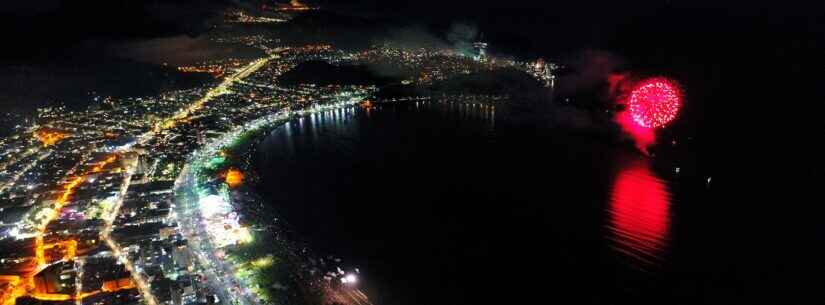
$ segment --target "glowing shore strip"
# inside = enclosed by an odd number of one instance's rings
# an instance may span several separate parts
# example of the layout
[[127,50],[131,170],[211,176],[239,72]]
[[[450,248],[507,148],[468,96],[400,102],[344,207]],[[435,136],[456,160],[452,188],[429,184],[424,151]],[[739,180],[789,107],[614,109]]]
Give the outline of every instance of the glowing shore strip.
[[[360,95],[339,94],[340,97],[347,100],[338,103],[323,105],[316,105],[310,109],[305,110],[291,111],[288,110],[265,116],[251,121],[231,131],[225,133],[216,139],[210,142],[190,155],[186,167],[192,166],[194,170],[185,169],[181,171],[181,175],[177,178],[176,182],[185,180],[184,175],[195,175],[190,178],[198,184],[197,174],[202,164],[207,163],[209,159],[218,154],[225,148],[233,144],[240,138],[252,132],[259,131],[265,128],[271,128],[287,122],[292,119],[306,116],[321,112],[339,109],[353,106],[359,104],[366,96]],[[234,282],[244,284],[245,287],[250,285],[233,273],[228,277],[232,277]],[[231,287],[223,287],[226,291],[226,295],[234,295],[238,293],[231,291]],[[197,207],[202,195],[195,192],[198,198],[194,198],[195,202],[193,206]],[[203,241],[212,243],[214,239],[208,236]],[[234,300],[244,305],[244,298],[239,298]],[[201,212],[200,207],[193,210],[197,213]],[[202,264],[204,268],[209,267],[209,264]],[[197,257],[203,259],[204,255],[197,255]],[[216,274],[220,272],[217,270],[211,271]],[[252,301],[260,304],[258,299]]]

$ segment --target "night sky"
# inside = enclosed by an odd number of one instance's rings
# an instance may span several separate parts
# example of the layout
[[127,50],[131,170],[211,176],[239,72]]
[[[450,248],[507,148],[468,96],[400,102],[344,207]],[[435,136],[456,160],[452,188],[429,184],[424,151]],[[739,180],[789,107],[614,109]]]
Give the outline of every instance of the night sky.
[[[584,49],[604,50],[617,55],[637,69],[646,69],[663,73],[678,73],[686,67],[703,67],[714,81],[710,86],[718,86],[724,73],[733,81],[741,69],[757,62],[761,70],[794,73],[813,71],[822,64],[821,56],[815,56],[824,43],[825,25],[821,20],[825,5],[817,0],[784,5],[771,1],[595,1],[591,0],[577,1],[386,1],[364,0],[344,1],[322,0],[318,3],[332,14],[342,16],[333,27],[354,27],[358,31],[372,32],[412,26],[425,29],[434,35],[443,37],[451,25],[460,22],[475,26],[491,44],[493,49],[509,54],[560,59],[573,57]],[[2,64],[34,63],[59,59],[60,62],[89,58],[96,59],[112,56],[108,46],[125,42],[165,37],[198,37],[219,22],[221,9],[234,6],[257,7],[269,1],[214,0],[94,1],[10,1],[0,6],[0,27],[7,42],[0,53]],[[801,62],[800,57],[815,61]]]
[[[389,19],[401,24],[419,24],[435,28],[459,21],[475,24],[490,37],[505,40],[535,52],[556,53],[584,48],[605,48],[627,53],[640,52],[652,53],[651,48],[671,50],[680,49],[721,51],[723,45],[732,45],[733,41],[755,43],[784,38],[786,42],[794,41],[797,46],[779,47],[779,52],[793,51],[821,42],[806,41],[822,34],[823,26],[816,13],[825,10],[822,3],[814,3],[779,6],[775,2],[761,1],[723,1],[592,1],[432,1],[381,1],[369,0],[339,1],[323,0],[319,5],[339,14],[374,19]],[[0,9],[5,36],[16,42],[14,48],[5,48],[4,53],[27,57],[39,54],[55,54],[83,41],[110,41],[183,35],[196,36],[208,30],[223,7],[240,6],[256,7],[268,1],[193,0],[117,1],[41,1],[5,2]]]
[[[368,37],[375,32],[392,33],[395,29],[416,28],[443,40],[452,25],[462,23],[473,25],[491,43],[491,51],[518,56],[549,58],[574,67],[589,60],[581,55],[593,51],[609,54],[611,69],[630,69],[638,73],[668,75],[684,82],[689,100],[699,105],[691,109],[701,114],[690,122],[714,133],[718,126],[745,126],[727,122],[728,117],[743,119],[741,111],[763,108],[768,101],[783,100],[789,95],[804,97],[783,102],[792,105],[825,98],[818,81],[825,65],[821,51],[825,43],[825,1],[807,1],[783,3],[772,1],[595,1],[591,0],[569,1],[387,1],[365,0],[343,1],[323,0],[316,3],[325,8],[326,20],[336,20],[323,30],[346,31],[347,35],[332,35],[348,42],[356,37]],[[0,27],[6,42],[0,53],[0,105],[38,105],[56,100],[72,104],[66,92],[96,85],[101,78],[116,84],[123,71],[133,71],[134,58],[122,59],[134,42],[168,38],[194,42],[219,21],[221,9],[234,6],[257,7],[265,1],[206,0],[102,1],[34,0],[5,2],[0,8]],[[124,82],[134,84],[145,83],[164,72],[151,62],[146,72]],[[134,88],[118,88],[115,93],[131,94]],[[40,90],[31,90],[31,83],[38,83]],[[101,72],[102,67],[119,67]]]

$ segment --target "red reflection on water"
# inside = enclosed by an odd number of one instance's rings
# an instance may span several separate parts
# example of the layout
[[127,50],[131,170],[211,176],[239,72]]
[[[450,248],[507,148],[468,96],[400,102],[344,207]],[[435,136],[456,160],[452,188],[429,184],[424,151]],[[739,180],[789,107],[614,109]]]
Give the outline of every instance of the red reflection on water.
[[610,222],[608,228],[612,234],[611,239],[615,242],[614,248],[620,252],[647,265],[656,264],[660,259],[668,238],[670,221],[669,209],[670,201],[670,193],[666,184],[653,173],[644,162],[638,161],[632,163],[621,171],[617,177],[613,186],[609,208]]

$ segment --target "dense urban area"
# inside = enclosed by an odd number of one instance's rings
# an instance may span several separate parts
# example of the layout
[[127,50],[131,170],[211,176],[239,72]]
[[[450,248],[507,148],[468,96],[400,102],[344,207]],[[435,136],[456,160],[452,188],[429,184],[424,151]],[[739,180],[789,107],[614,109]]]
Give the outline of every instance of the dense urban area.
[[[245,139],[248,134],[323,111],[337,116],[350,107],[372,107],[377,103],[431,99],[425,95],[378,97],[378,85],[344,84],[280,84],[280,77],[303,63],[321,61],[333,66],[389,64],[404,72],[398,86],[427,86],[450,77],[507,68],[522,71],[547,87],[554,87],[556,66],[541,59],[525,62],[488,56],[485,42],[474,42],[472,55],[449,49],[399,48],[383,43],[357,52],[346,51],[329,44],[298,45],[259,33],[241,34],[232,27],[254,25],[279,26],[302,12],[318,9],[293,1],[292,5],[272,6],[263,13],[232,10],[225,14],[225,33],[219,28],[210,38],[213,43],[240,44],[260,50],[266,55],[256,59],[234,58],[211,59],[200,64],[174,67],[182,73],[209,73],[215,80],[197,88],[169,91],[156,96],[128,97],[100,97],[100,103],[83,111],[71,111],[59,106],[39,109],[34,118],[19,124],[12,135],[0,140],[0,301],[3,305],[48,303],[59,304],[281,304],[285,299],[277,294],[284,289],[266,273],[287,258],[272,254],[246,255],[236,249],[255,241],[259,234],[239,210],[231,192],[245,180],[243,170],[231,166],[231,148]],[[356,272],[340,270],[307,278],[329,303],[371,304],[368,297],[353,284],[358,280]],[[455,95],[440,100],[481,105],[475,96]],[[504,96],[485,96],[490,101],[504,100]]]

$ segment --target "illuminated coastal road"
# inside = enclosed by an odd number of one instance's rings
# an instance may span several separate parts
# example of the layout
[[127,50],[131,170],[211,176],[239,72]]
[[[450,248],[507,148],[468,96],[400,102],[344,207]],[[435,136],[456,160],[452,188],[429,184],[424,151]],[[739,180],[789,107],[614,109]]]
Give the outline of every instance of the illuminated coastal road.
[[366,294],[359,289],[353,287],[349,287],[337,288],[327,287],[325,290],[327,296],[327,300],[334,304],[341,304],[364,305],[374,305],[368,298]]
[[[210,236],[206,229],[199,209],[198,178],[198,170],[207,160],[220,152],[224,148],[251,132],[284,123],[293,118],[355,105],[362,100],[364,96],[347,96],[347,101],[329,105],[315,107],[309,110],[293,111],[283,111],[257,119],[224,134],[219,138],[204,145],[192,155],[176,180],[174,190],[177,199],[175,206],[182,234],[190,243],[193,254],[198,260],[206,276],[210,281],[210,285],[222,301],[228,301],[232,304],[251,305],[257,305],[261,303],[260,299],[235,275],[236,269],[232,264],[216,256],[218,250],[210,239]],[[344,295],[343,299],[348,299],[351,301],[343,304],[352,304],[371,305],[366,297],[362,297],[357,295]]]
[[[26,295],[43,300],[66,300],[75,299],[76,303],[82,303],[83,295],[43,295],[30,292],[32,285],[23,285],[30,282],[29,278],[41,270],[50,265],[45,258],[45,249],[54,246],[75,241],[66,241],[45,245],[44,238],[47,225],[59,216],[63,207],[70,202],[70,197],[81,184],[85,183],[89,174],[94,174],[103,170],[106,165],[121,157],[129,155],[134,156],[127,148],[122,148],[88,172],[76,173],[69,171],[70,176],[64,179],[65,183],[58,198],[41,223],[38,224],[35,239],[36,254],[35,260],[36,266],[35,273],[29,274],[4,276],[1,280],[10,284],[9,289],[3,293],[0,303],[4,304],[14,304],[17,298]],[[138,137],[137,144],[146,144],[162,131],[174,126],[202,108],[217,96],[230,92],[229,88],[236,82],[245,78],[264,66],[271,60],[279,58],[279,53],[287,49],[277,49],[269,56],[253,61],[232,75],[226,77],[219,85],[208,90],[203,96],[172,116],[164,120],[149,131]],[[128,258],[121,247],[111,237],[114,221],[120,211],[126,193],[131,183],[131,178],[136,166],[135,160],[128,160],[124,179],[119,192],[114,198],[115,203],[112,209],[104,216],[105,226],[101,233],[101,238],[112,250],[115,256],[131,274],[132,280],[148,305],[156,305],[157,303],[146,280],[141,277],[134,264]],[[39,152],[37,158],[0,187],[0,193],[13,184],[24,174],[52,153],[51,149],[43,152],[39,147],[34,147],[23,152],[12,161],[28,157]],[[74,259],[74,251],[70,251],[71,255],[68,259]],[[14,162],[4,162],[3,167]],[[89,151],[86,155],[90,155],[95,151]],[[80,160],[87,160],[86,156]]]
[[192,103],[189,107],[182,109],[172,116],[155,125],[153,129],[145,133],[138,138],[138,143],[146,143],[162,130],[173,127],[180,121],[185,119],[195,112],[203,108],[204,105],[216,97],[226,93],[231,92],[229,88],[236,82],[242,81],[242,80],[262,67],[272,60],[280,57],[280,53],[290,48],[279,48],[274,50],[272,54],[266,57],[253,61],[232,75],[228,76],[217,86],[206,92],[204,96]]
[[[72,203],[72,194],[90,181],[89,177],[106,171],[118,161],[122,161],[123,176],[118,193],[109,198],[114,204],[101,215],[104,225],[99,238],[111,249],[114,256],[130,274],[132,282],[146,304],[157,305],[157,301],[147,281],[125,251],[112,236],[116,220],[132,182],[132,176],[137,169],[137,152],[129,145],[117,149],[100,162],[83,167],[98,150],[83,151],[80,160],[60,182],[61,188],[59,195],[52,206],[48,207],[46,217],[37,224],[35,239],[36,244],[35,271],[51,265],[50,260],[45,254],[46,249],[57,246],[66,247],[68,255],[62,261],[75,259],[76,241],[68,240],[46,244],[44,238],[48,224],[59,217],[64,206]],[[215,256],[220,250],[210,239],[204,227],[198,206],[198,201],[196,197],[175,206],[182,211],[177,214],[182,234],[191,241],[190,250],[197,259],[200,269],[223,304],[260,305],[262,300],[250,289],[251,285],[238,277],[235,265]],[[199,98],[138,136],[133,144],[142,147],[166,134],[166,130],[185,123],[196,113],[205,107],[218,96],[231,92],[230,88],[274,60],[280,58],[279,53],[289,49],[281,48],[266,57],[251,62],[223,80],[220,84],[208,90]],[[293,111],[286,110],[250,121],[232,131],[224,133],[220,139],[205,145],[192,155],[187,163],[200,162],[203,157],[212,156],[225,146],[251,131],[282,123],[289,119],[357,104],[366,96],[349,92],[338,92],[329,104],[323,105],[317,104],[310,108]],[[101,292],[97,290],[87,294],[67,295],[39,295],[34,293],[32,285],[27,285],[35,273],[6,276],[0,280],[9,283],[10,287],[0,300],[3,305],[13,304],[17,298],[27,295],[42,300],[70,300],[82,305],[83,298]],[[190,164],[184,164],[184,168],[176,181],[175,190],[197,190],[197,175]],[[34,162],[25,167],[21,175],[54,152],[37,147],[27,153],[31,156],[37,154]],[[356,301],[351,304],[369,304],[362,301]]]
[[214,292],[217,293],[222,303],[241,304],[249,304],[256,305],[260,303],[256,297],[244,289],[242,284],[238,282],[235,276],[234,268],[223,260],[214,257],[216,250],[207,238],[208,234],[202,224],[197,205],[196,194],[192,193],[195,188],[195,178],[188,164],[182,171],[175,185],[175,194],[182,194],[186,199],[179,200],[177,206],[180,225],[182,235],[186,237],[190,244],[192,253],[198,260],[205,276]]
[[[237,81],[241,80],[265,65],[271,60],[279,57],[278,53],[287,49],[279,49],[268,57],[256,60],[252,62],[234,74],[225,78],[219,85],[209,90],[204,96],[193,103],[188,107],[180,111],[170,118],[163,121],[163,123],[156,125],[154,129],[140,136],[137,143],[144,144],[156,136],[161,131],[173,127],[179,122],[200,109],[215,97],[228,92],[231,85]],[[127,175],[112,211],[107,216],[105,220],[106,224],[101,236],[107,244],[113,251],[114,255],[123,263],[125,267],[130,273],[133,281],[148,305],[157,305],[156,299],[152,293],[150,287],[135,269],[133,262],[130,261],[121,248],[110,236],[113,229],[113,224],[119,212],[128,189],[131,182],[131,176],[135,168],[136,162],[131,162],[131,166],[127,170]],[[222,277],[217,277],[212,274],[207,278],[218,279],[223,282]],[[225,300],[229,300],[228,296]]]

